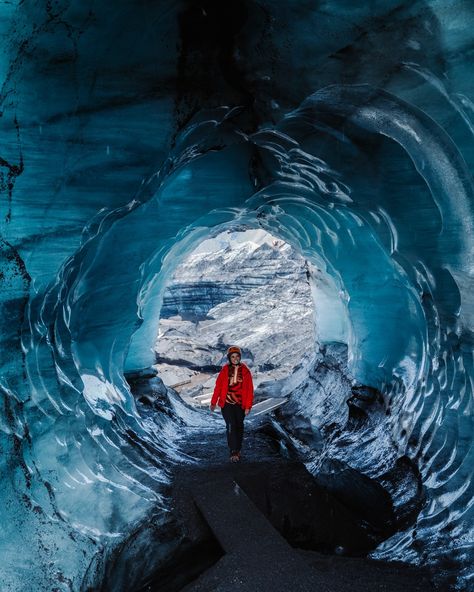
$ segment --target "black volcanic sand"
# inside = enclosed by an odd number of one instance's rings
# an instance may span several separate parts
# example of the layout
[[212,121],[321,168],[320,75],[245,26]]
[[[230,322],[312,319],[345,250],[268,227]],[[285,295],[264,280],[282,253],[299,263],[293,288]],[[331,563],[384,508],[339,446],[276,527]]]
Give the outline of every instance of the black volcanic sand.
[[[241,463],[229,463],[223,423],[221,433],[189,429],[189,438],[183,444],[183,451],[195,459],[195,463],[175,467],[171,491],[171,510],[181,536],[181,545],[154,574],[140,591],[230,592],[236,590],[252,592],[263,590],[281,591],[420,592],[449,590],[433,583],[433,574],[429,569],[410,566],[399,562],[383,562],[366,559],[364,555],[393,533],[393,514],[389,496],[378,484],[354,471],[354,490],[359,501],[351,504],[349,495],[339,498],[320,485],[299,461],[285,458],[279,453],[277,442],[258,423],[247,422]],[[366,508],[359,502],[365,491],[369,502]]]

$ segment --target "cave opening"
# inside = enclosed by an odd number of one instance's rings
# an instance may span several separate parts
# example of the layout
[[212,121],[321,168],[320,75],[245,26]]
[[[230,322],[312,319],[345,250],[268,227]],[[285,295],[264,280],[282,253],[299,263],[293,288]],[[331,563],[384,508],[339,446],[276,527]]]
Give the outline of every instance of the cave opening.
[[286,396],[285,383],[297,366],[304,368],[313,358],[318,347],[313,298],[310,279],[314,274],[314,266],[286,242],[261,229],[225,231],[200,243],[176,269],[164,292],[157,339],[155,347],[156,361],[154,367],[165,384],[175,389],[188,404],[199,407],[208,407],[217,373],[225,362],[225,352],[230,345],[238,344],[242,351],[245,364],[251,368],[256,392],[255,402],[274,397]]
[[[414,523],[424,501],[417,465],[399,453],[391,437],[393,419],[387,414],[385,393],[354,380],[349,364],[349,342],[358,343],[349,319],[348,300],[342,282],[336,283],[337,271],[328,272],[319,254],[312,251],[310,261],[284,240],[253,226],[224,225],[223,230],[201,233],[198,240],[189,235],[174,247],[181,255],[180,264],[167,267],[165,258],[161,273],[159,308],[160,325],[155,350],[156,357],[150,375],[127,375],[132,391],[139,403],[183,422],[175,435],[184,456],[198,462],[212,482],[213,466],[206,451],[210,446],[222,452],[225,440],[214,420],[196,420],[195,411],[208,406],[211,388],[228,346],[237,342],[243,348],[243,357],[262,378],[258,385],[266,396],[290,395],[290,400],[275,411],[271,418],[252,425],[247,472],[236,481],[253,503],[294,548],[326,554],[364,557],[384,540]],[[265,264],[280,259],[286,271],[295,260],[296,274],[286,278],[286,287],[278,293],[263,277]],[[297,360],[278,377],[265,354],[279,346],[282,359],[288,356],[288,344]],[[291,317],[287,331],[279,333],[280,343],[275,344],[275,329],[283,314],[280,305],[286,313],[304,317],[308,322],[307,343],[303,342],[301,318]],[[171,486],[172,507],[182,502],[178,482],[191,472],[180,458]],[[151,578],[166,576],[174,583],[176,560],[164,557]],[[164,383],[152,397],[145,395],[156,372]],[[203,522],[200,526],[191,547],[204,539]],[[187,543],[176,548],[174,558],[187,554]],[[296,297],[298,284],[305,285],[305,294],[301,302]],[[192,490],[198,477],[192,472],[186,487]],[[271,464],[265,473],[256,452]],[[271,265],[266,275],[279,275]],[[356,349],[351,352],[354,359],[361,359]],[[248,271],[259,269],[258,279]],[[239,277],[244,288],[231,280]],[[181,404],[174,396],[180,390]],[[257,471],[249,465],[253,462],[259,465]]]

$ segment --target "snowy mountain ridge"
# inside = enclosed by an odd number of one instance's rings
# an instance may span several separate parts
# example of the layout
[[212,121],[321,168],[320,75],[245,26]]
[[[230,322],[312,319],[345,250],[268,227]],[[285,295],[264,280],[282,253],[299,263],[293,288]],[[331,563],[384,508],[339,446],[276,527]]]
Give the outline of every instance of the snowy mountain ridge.
[[159,371],[168,373],[163,376],[166,383],[179,382],[199,372],[214,372],[225,360],[226,347],[236,343],[242,348],[244,361],[252,367],[256,384],[286,377],[315,347],[313,305],[305,261],[287,244],[279,243],[275,246],[265,243],[258,245],[247,240],[232,249],[228,247],[210,255],[203,252],[193,255],[177,270],[174,283],[169,286],[166,305],[169,312],[174,305],[177,315],[162,316],[159,329],[159,338],[155,347]]
[[229,246],[214,253],[201,252],[194,254],[177,268],[172,282],[167,288],[164,295],[161,315],[162,319],[178,315],[184,319],[203,320],[210,309],[243,294],[256,287],[269,284],[276,278],[285,278],[292,281],[304,281],[306,272],[304,260],[287,244],[279,242],[274,246],[264,243],[259,245],[251,241],[246,241],[233,248]]

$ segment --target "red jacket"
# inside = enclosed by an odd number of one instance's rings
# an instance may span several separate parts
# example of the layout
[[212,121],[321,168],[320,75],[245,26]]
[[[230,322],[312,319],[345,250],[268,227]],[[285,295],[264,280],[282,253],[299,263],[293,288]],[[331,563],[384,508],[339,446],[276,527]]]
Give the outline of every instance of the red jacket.
[[[220,407],[224,407],[228,390],[229,380],[229,373],[230,365],[226,364],[220,371],[217,377],[213,395],[211,401],[211,405],[216,405],[217,402]],[[252,377],[250,370],[245,364],[241,363],[242,371],[242,409],[252,409],[254,391]]]

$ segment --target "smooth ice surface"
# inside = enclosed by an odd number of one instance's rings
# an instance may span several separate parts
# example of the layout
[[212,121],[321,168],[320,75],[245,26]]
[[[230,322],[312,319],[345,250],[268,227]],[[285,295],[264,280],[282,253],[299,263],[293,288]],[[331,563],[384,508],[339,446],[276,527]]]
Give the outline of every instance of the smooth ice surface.
[[100,560],[154,509],[158,521],[166,522],[166,500],[162,497],[168,463],[178,461],[182,409],[176,407],[153,423],[140,417],[122,373],[151,365],[164,287],[177,264],[201,242],[225,230],[264,229],[298,249],[314,266],[313,289],[320,341],[347,341],[351,377],[382,391],[390,411],[386,424],[400,455],[408,454],[420,467],[427,500],[415,526],[380,547],[380,557],[441,564],[459,576],[461,590],[471,586],[473,555],[472,421],[474,284],[473,203],[473,149],[472,2],[458,0],[451,3],[389,0],[374,3],[228,2],[225,15],[221,3],[172,1],[149,3],[65,0],[38,2],[31,0],[0,5],[1,53],[1,283],[1,487],[2,529],[0,534],[1,578],[6,590],[80,590],[82,582],[100,578]]

